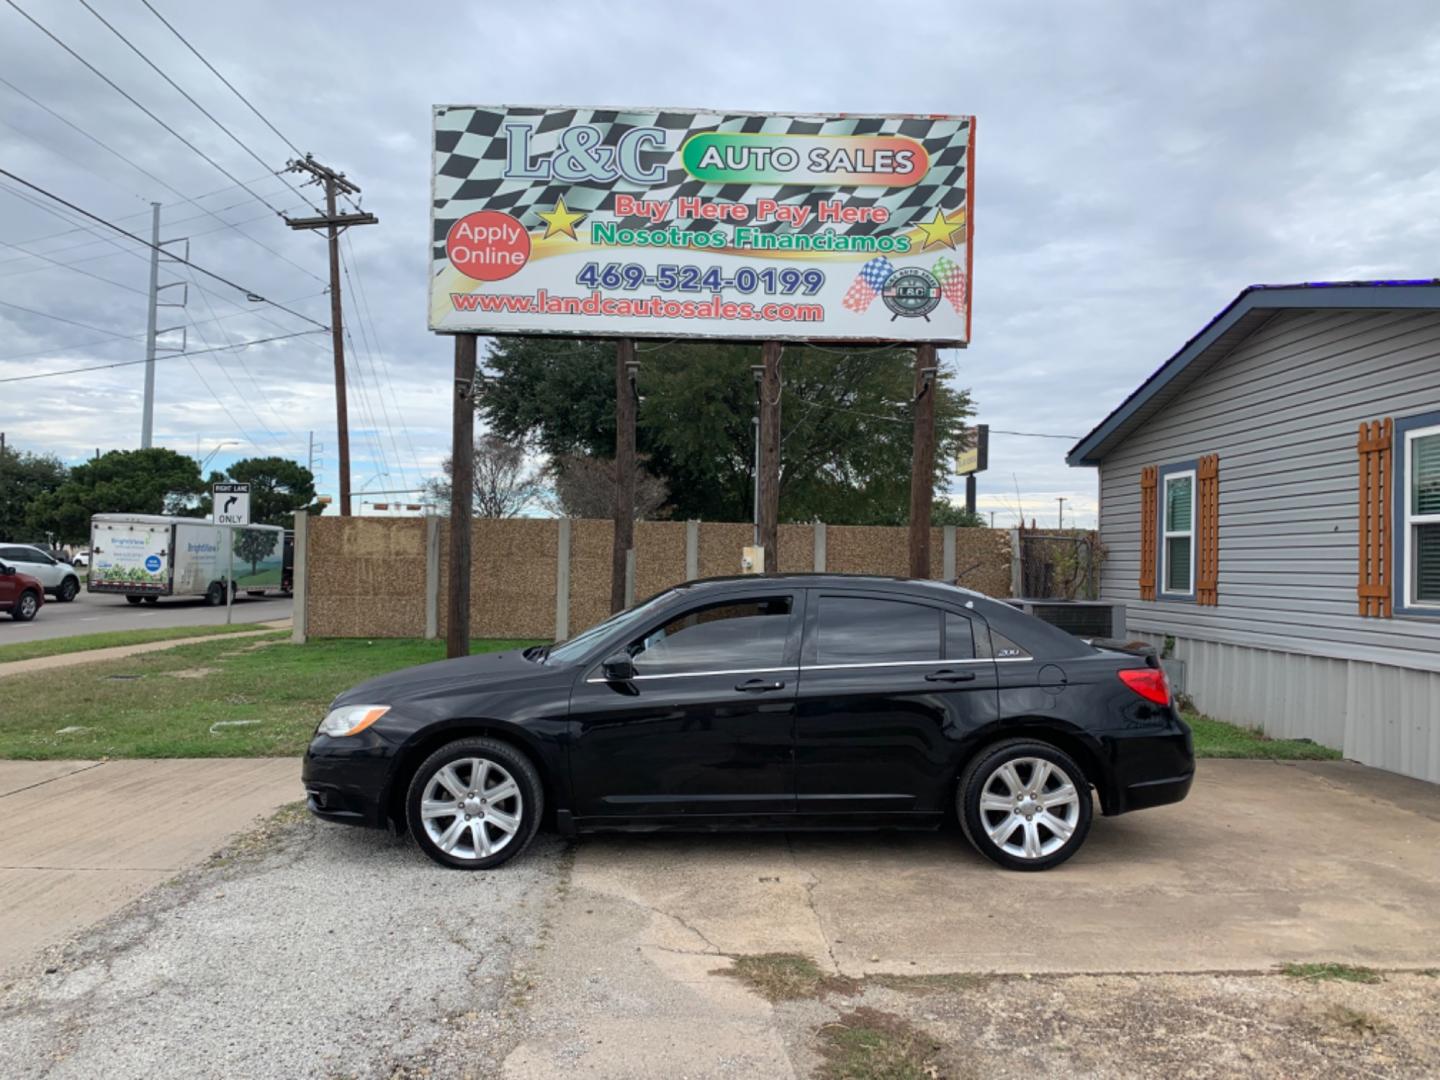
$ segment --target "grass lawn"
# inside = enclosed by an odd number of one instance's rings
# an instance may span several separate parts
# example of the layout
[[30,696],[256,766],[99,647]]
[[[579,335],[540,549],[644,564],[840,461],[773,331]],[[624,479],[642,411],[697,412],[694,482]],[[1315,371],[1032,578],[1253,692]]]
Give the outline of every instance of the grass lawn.
[[0,645],[0,663],[5,663],[73,652],[146,643],[158,641],[258,630],[256,624],[234,624],[230,625],[159,628],[104,632],[37,641]]
[[[413,640],[321,640],[295,646],[286,631],[241,640],[203,642],[103,663],[6,677],[0,686],[0,758],[41,759],[136,757],[284,756],[301,754],[334,695],[369,677],[444,658],[444,641]],[[531,643],[511,641],[474,641],[473,652],[502,650]]]
[[1194,714],[1185,714],[1185,719],[1193,729],[1196,757],[1221,758],[1259,758],[1277,760],[1336,760],[1342,757],[1340,752],[1316,743],[1298,740],[1271,739],[1257,731]]

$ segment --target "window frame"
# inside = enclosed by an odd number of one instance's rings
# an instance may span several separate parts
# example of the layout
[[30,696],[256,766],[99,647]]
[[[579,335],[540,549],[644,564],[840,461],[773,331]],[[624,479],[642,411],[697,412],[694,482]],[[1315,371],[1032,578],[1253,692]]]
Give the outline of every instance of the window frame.
[[651,621],[641,624],[645,628],[642,633],[627,632],[621,634],[618,627],[594,653],[585,677],[587,683],[607,683],[600,669],[606,659],[634,640],[643,639],[669,623],[710,608],[783,599],[790,602],[781,663],[777,666],[751,667],[717,670],[666,672],[647,674],[636,673],[632,681],[659,681],[673,679],[793,672],[798,669],[799,639],[803,628],[806,606],[805,590],[782,589],[778,590],[760,590],[710,598],[698,603],[679,604],[659,610]]
[[[817,587],[810,589],[805,611],[803,644],[799,662],[800,673],[808,671],[880,669],[896,669],[996,663],[992,653],[989,622],[976,610],[901,593],[857,588]],[[818,657],[819,635],[819,617],[821,600],[826,597],[898,602],[936,610],[942,658],[938,660],[853,661],[840,663],[820,663]],[[975,656],[968,658],[949,658],[943,655],[948,651],[945,629],[945,615],[956,615],[970,620]],[[1029,656],[1009,659],[1029,659]]]
[[1392,612],[1440,618],[1440,601],[1421,601],[1415,598],[1414,547],[1412,542],[1413,528],[1419,524],[1440,524],[1440,514],[1416,515],[1411,509],[1412,446],[1416,439],[1431,436],[1440,436],[1440,411],[1395,420],[1394,437],[1400,451],[1399,460],[1392,465],[1395,533],[1393,548],[1394,565],[1400,572],[1391,574]]
[[[1196,595],[1196,551],[1197,541],[1196,514],[1198,499],[1198,461],[1191,460],[1160,467],[1157,479],[1157,566],[1156,599],[1195,603]],[[1172,531],[1167,528],[1166,495],[1171,481],[1189,478],[1191,507],[1189,530],[1184,531]],[[1190,541],[1189,547],[1188,590],[1178,591],[1168,588],[1168,573],[1170,562],[1167,539],[1187,536]]]

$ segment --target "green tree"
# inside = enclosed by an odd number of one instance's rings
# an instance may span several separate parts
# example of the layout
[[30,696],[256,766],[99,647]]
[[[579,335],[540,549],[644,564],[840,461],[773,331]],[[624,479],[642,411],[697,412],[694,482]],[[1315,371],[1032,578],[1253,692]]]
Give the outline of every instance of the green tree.
[[33,499],[26,520],[35,529],[54,533],[60,542],[79,542],[88,538],[90,517],[99,513],[179,514],[186,510],[203,490],[198,463],[192,458],[162,447],[130,451],[113,451],[71,469],[67,478],[60,486]]
[[234,533],[233,546],[234,554],[244,561],[250,564],[252,576],[258,571],[258,563],[274,552],[281,534],[269,530],[255,529],[236,529]]
[[60,460],[53,456],[21,452],[8,445],[0,452],[0,540],[17,541],[32,538],[28,535],[35,527],[27,524],[27,514],[32,504],[41,496],[59,488],[66,480],[67,470]]
[[322,508],[315,504],[314,477],[310,470],[289,459],[273,457],[239,459],[224,473],[213,472],[205,486],[205,492],[194,512],[197,516],[210,517],[212,508],[210,491],[214,483],[224,481],[250,483],[251,523],[292,527],[294,513],[300,509],[318,514]]
[[987,527],[987,521],[981,514],[968,511],[963,504],[957,504],[945,499],[937,498],[932,505],[932,525],[937,526],[954,525],[960,527]]
[[[867,524],[902,524],[908,517],[914,353],[904,349],[828,349],[787,346],[782,357],[782,392],[780,514],[782,520]],[[758,348],[706,343],[657,347],[641,354],[637,447],[651,473],[666,482],[673,518],[743,521],[751,517],[756,387],[750,368],[760,360]],[[488,377],[477,394],[476,405],[490,431],[553,456],[610,457],[614,448],[614,344],[554,338],[507,338],[493,344],[485,360]],[[950,374],[942,370],[936,386],[937,455],[934,483],[943,492],[970,408],[968,392],[953,387]]]

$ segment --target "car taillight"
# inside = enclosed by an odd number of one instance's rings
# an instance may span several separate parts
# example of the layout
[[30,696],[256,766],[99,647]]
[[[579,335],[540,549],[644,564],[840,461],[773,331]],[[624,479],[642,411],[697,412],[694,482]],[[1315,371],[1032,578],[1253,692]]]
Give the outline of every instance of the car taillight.
[[1152,703],[1163,706],[1169,704],[1171,698],[1169,685],[1162,669],[1146,668],[1123,669],[1118,672],[1119,678],[1133,691]]

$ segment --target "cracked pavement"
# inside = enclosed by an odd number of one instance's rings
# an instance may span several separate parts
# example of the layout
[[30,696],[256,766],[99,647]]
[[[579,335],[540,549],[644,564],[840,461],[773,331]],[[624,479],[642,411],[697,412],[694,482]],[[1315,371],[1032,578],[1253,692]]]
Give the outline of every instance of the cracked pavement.
[[[1440,1055],[1440,801],[1436,788],[1353,766],[1208,761],[1187,804],[1097,823],[1086,850],[1056,872],[1007,874],[978,858],[956,832],[596,836],[570,844],[543,833],[523,856],[494,873],[465,874],[431,865],[408,840],[290,816],[150,894],[0,989],[0,1076],[13,1077],[554,1077],[803,1077],[821,1068],[816,1034],[859,1006],[901,1019],[922,1036],[939,1076],[1120,1075],[1426,1076]],[[737,957],[782,953],[808,958],[833,979],[811,999],[771,1003],[725,972]],[[1284,961],[1340,961],[1383,969],[1378,984],[1308,983],[1274,974]]]

